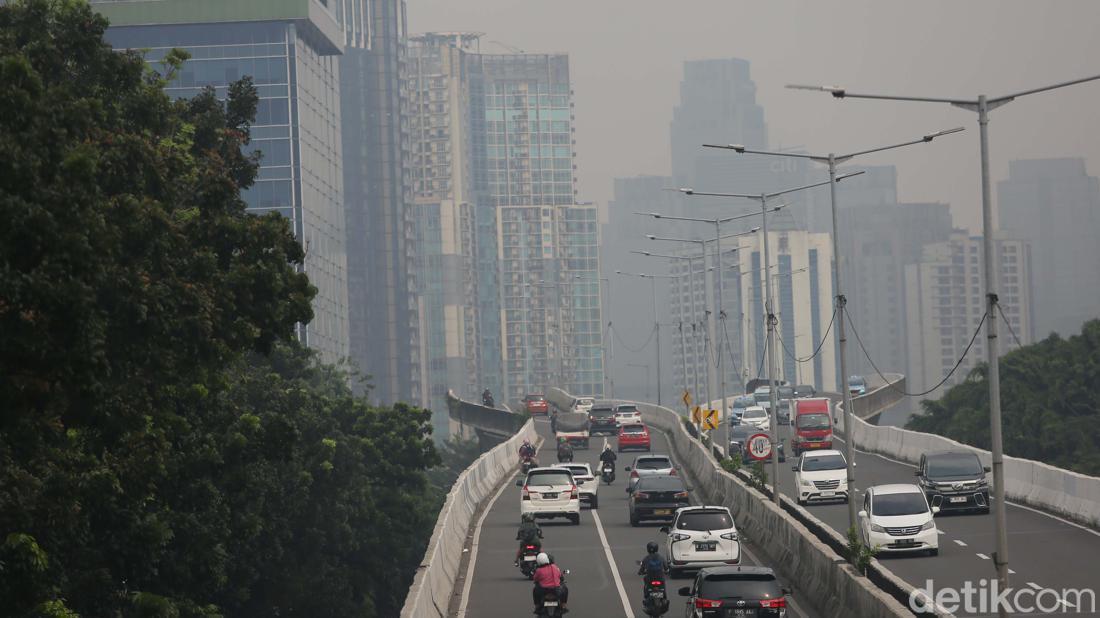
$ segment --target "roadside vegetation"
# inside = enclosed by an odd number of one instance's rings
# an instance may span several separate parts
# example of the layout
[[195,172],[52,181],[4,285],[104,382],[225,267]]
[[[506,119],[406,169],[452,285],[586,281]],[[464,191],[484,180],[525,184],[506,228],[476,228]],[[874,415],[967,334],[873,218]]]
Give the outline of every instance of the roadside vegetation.
[[310,320],[314,289],[301,269],[305,255],[284,217],[247,215],[240,193],[256,179],[258,155],[246,155],[258,94],[248,78],[235,83],[221,101],[211,89],[189,100],[171,100],[163,86],[187,58],[176,52],[155,72],[135,53],[115,52],[101,40],[107,24],[81,0],[19,0],[0,6],[0,213],[0,536],[0,614],[13,617],[396,616],[432,529],[442,496],[426,473],[441,461],[431,441],[429,412],[404,406],[376,407],[353,395],[346,370],[325,365],[297,343],[294,330]]
[[[1001,394],[1005,453],[1010,455],[1042,462],[1093,476],[1100,476],[1100,453],[1095,446],[1100,443],[1100,320],[1092,320],[1083,326],[1081,333],[1064,339],[1057,335],[1007,354],[1001,361]],[[983,364],[972,371],[965,382],[952,388],[938,401],[921,401],[923,413],[912,418],[906,428],[937,434],[984,449],[990,449],[987,366]]]

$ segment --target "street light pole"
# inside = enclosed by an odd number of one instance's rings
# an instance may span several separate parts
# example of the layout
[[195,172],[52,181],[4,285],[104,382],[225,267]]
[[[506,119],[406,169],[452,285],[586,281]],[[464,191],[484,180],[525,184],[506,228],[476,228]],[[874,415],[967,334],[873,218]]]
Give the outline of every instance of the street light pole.
[[660,328],[660,323],[658,319],[655,284],[657,278],[651,277],[651,286],[653,309],[653,315],[655,327],[656,345],[657,387],[657,402],[658,406],[662,405],[662,394],[661,384],[662,380],[661,365],[661,351]]
[[[944,103],[977,113],[979,125],[982,207],[984,272],[987,302],[987,315],[986,319],[991,438],[991,458],[994,487],[993,493],[996,547],[992,557],[1001,589],[1008,589],[1009,581],[1006,504],[1004,489],[1004,475],[1002,421],[999,385],[999,360],[996,318],[999,314],[994,243],[991,186],[989,168],[988,113],[1021,97],[1100,79],[1100,74],[991,98],[983,94],[974,99],[926,97],[849,93],[845,88],[834,86],[807,86],[789,85],[788,88],[824,91],[839,99],[852,98],[937,103]],[[999,616],[1006,616],[1004,606],[998,606]]]

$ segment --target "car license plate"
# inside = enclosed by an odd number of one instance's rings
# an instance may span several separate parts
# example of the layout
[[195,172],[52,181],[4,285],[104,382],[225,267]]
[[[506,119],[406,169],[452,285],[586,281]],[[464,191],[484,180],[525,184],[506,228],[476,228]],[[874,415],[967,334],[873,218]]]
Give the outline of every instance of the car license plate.
[[822,491],[821,494],[822,497],[831,497],[835,496],[836,491],[830,490],[826,490],[828,491]]
[[665,597],[665,593],[663,591],[657,590],[650,593],[653,598],[663,598]]
[[544,603],[544,607],[556,607],[560,604],[556,601],[545,601]]
[[524,556],[523,560],[526,561],[535,561],[537,557],[538,556]]
[[671,510],[669,509],[655,509],[653,512],[654,515],[669,515],[671,514]]
[[558,494],[556,493],[544,493],[540,496],[544,499],[554,499],[558,498]]
[[706,542],[696,542],[695,545],[696,551],[716,551],[717,542],[712,541]]
[[964,503],[967,501],[967,497],[963,496],[960,496],[956,497],[950,497],[949,502],[954,503]]
[[904,539],[896,542],[895,544],[899,546],[908,546],[917,545],[917,541],[914,539]]
[[754,616],[758,615],[755,609],[732,608],[727,610],[726,616],[731,617],[737,617],[737,618]]

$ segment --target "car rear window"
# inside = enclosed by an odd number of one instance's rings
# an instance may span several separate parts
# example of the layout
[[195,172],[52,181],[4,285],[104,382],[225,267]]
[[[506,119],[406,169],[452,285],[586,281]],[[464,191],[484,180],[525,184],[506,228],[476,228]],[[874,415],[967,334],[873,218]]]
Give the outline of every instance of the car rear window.
[[743,418],[748,419],[759,418],[763,418],[767,416],[766,411],[759,409],[748,409],[743,413]]
[[597,408],[595,407],[590,410],[589,414],[594,417],[601,418],[606,418],[610,417],[614,415],[614,411],[609,408]]
[[640,479],[636,485],[637,490],[646,491],[685,491],[685,486],[680,478],[672,476],[653,476]]
[[734,573],[732,574],[717,574],[706,576],[700,585],[699,596],[704,598],[716,600],[734,598],[741,598],[749,600],[755,600],[777,598],[782,596],[782,592],[774,575],[768,574],[754,574]]
[[639,459],[636,463],[635,468],[637,469],[652,470],[672,468],[671,461],[666,458],[647,458],[645,459]]
[[637,407],[633,404],[625,404],[618,406],[617,411],[620,412],[637,412]]
[[574,477],[579,476],[591,476],[590,472],[582,466],[568,466],[567,469],[571,471]]
[[574,483],[571,474],[566,471],[556,472],[558,471],[545,471],[529,473],[526,484],[532,486],[569,485]]
[[703,531],[708,530],[725,530],[733,527],[733,522],[730,516],[726,511],[694,511],[682,513],[677,521],[676,528],[683,530]]
[[646,429],[644,425],[626,425],[621,428],[621,432],[625,434],[640,434],[645,433]]

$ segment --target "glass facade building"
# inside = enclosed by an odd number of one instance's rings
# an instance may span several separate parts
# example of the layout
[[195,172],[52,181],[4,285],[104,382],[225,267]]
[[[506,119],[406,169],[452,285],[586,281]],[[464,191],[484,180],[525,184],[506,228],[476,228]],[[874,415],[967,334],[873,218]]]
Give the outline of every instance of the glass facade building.
[[[116,48],[146,49],[147,62],[157,65],[171,48],[183,48],[192,55],[166,90],[172,97],[192,97],[206,87],[213,87],[219,96],[226,96],[228,85],[245,76],[252,76],[260,98],[249,149],[263,152],[257,181],[241,195],[252,213],[278,212],[289,219],[306,252],[304,269],[319,292],[313,302],[314,320],[300,329],[300,339],[330,363],[349,356],[347,273],[337,56],[343,51],[337,23],[328,12],[303,12],[300,16],[266,21],[224,21],[226,15],[233,16],[234,11],[200,11],[204,3],[168,2],[104,2],[95,4],[113,23],[105,38]],[[256,2],[230,2],[227,8],[238,10],[242,18],[253,8],[261,16],[267,9]]]

